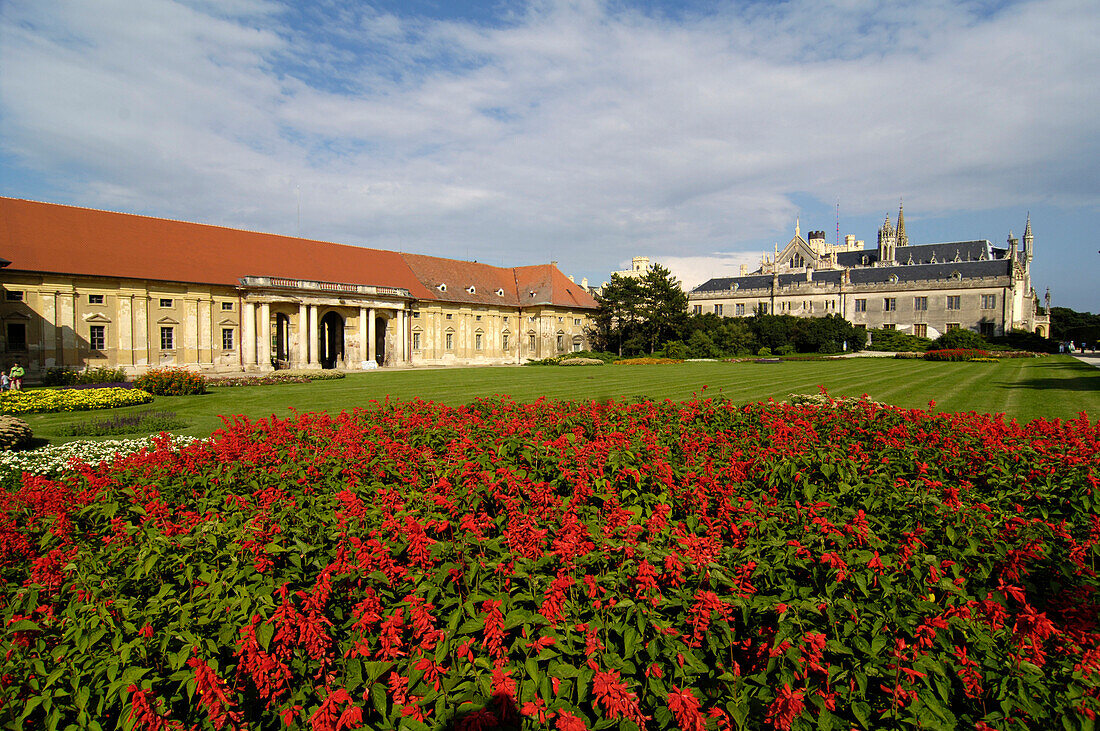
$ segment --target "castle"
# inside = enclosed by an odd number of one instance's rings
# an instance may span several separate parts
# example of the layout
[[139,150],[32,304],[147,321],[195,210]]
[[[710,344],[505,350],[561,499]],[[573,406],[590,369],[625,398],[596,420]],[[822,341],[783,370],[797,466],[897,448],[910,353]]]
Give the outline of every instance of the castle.
[[842,243],[827,244],[824,231],[810,231],[804,239],[797,222],[794,236],[780,251],[778,244],[772,257],[763,254],[759,268],[750,274],[743,265],[740,277],[713,278],[689,292],[689,307],[697,314],[712,312],[721,316],[744,317],[755,313],[805,316],[840,315],[860,328],[896,330],[930,339],[955,329],[967,329],[989,337],[1020,329],[1050,337],[1049,315],[1041,310],[1030,278],[1035,242],[1028,215],[1022,244],[1010,233],[1005,247],[998,247],[986,240],[911,245],[906,231],[903,207],[899,207],[896,229],[887,215],[878,233],[877,248],[869,248],[849,234]]

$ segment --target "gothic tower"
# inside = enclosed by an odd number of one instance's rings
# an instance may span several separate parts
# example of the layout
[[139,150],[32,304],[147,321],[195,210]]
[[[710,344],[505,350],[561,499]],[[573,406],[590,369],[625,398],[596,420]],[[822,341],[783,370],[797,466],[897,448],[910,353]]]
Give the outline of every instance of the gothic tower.
[[1025,269],[1029,271],[1029,266],[1033,258],[1033,244],[1034,238],[1032,232],[1030,221],[1030,215],[1028,212],[1027,220],[1023,237],[1023,242],[1025,258]]
[[883,265],[895,263],[897,240],[896,233],[887,214],[883,225],[880,229],[878,235],[879,257],[879,263]]
[[899,210],[898,223],[896,233],[896,245],[899,247],[908,246],[909,241],[905,229],[903,206],[899,201]]

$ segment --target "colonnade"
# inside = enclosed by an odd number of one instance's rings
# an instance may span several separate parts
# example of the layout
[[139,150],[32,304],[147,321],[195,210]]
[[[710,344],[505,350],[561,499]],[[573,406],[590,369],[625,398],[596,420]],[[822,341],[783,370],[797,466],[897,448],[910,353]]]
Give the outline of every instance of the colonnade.
[[[272,315],[270,302],[264,301],[258,302],[244,301],[242,305],[242,336],[241,351],[245,368],[265,368],[271,361]],[[324,305],[299,302],[297,317],[298,334],[296,368],[320,368],[320,310]],[[364,369],[377,358],[377,326],[378,308],[359,305],[358,310],[360,354],[359,367]],[[406,312],[402,306],[396,306],[396,317],[388,318],[396,335],[391,360],[395,364],[407,364],[409,357],[406,330]],[[340,305],[335,307],[343,319],[350,306]],[[345,351],[344,360],[347,364],[351,360]]]

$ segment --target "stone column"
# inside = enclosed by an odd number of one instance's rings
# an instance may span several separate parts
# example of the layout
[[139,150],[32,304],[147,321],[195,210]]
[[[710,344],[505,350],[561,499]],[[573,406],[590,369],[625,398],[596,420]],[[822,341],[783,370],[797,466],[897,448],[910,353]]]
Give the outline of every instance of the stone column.
[[406,355],[407,351],[406,346],[406,321],[404,309],[397,309],[396,355],[398,363],[402,364],[406,363]]
[[41,295],[42,309],[42,323],[40,331],[40,336],[42,352],[42,364],[44,369],[61,365],[58,361],[57,340],[58,340],[57,297],[56,293],[46,292]]
[[134,359],[134,365],[151,365],[151,355],[149,351],[149,327],[148,323],[149,301],[147,295],[137,295],[132,298],[132,304],[133,322],[132,329],[134,336],[133,349],[135,354]]
[[117,303],[117,349],[116,366],[131,365],[135,362],[133,326],[133,295],[118,294]]
[[376,312],[373,307],[368,309],[368,319],[367,323],[368,341],[368,360],[372,361],[376,361],[377,356],[376,343],[377,332],[376,327]]
[[366,370],[369,350],[368,339],[368,330],[367,323],[368,309],[361,306],[359,309],[359,328],[360,350],[360,367]]
[[244,302],[242,309],[242,349],[244,360],[244,366],[246,370],[252,369],[256,362],[256,332],[255,305],[250,302]]
[[260,318],[259,327],[259,336],[258,363],[261,370],[269,370],[271,367],[271,327],[270,304],[266,302],[260,303],[259,314]]
[[80,366],[80,356],[78,350],[78,345],[75,319],[76,315],[75,300],[75,294],[71,292],[60,292],[57,296],[57,314],[56,321],[58,330],[61,337],[61,356],[59,365]]
[[[197,354],[197,360],[200,364],[212,365],[214,361],[214,350],[213,317],[212,300],[204,301],[200,299],[197,304],[196,325],[199,334]],[[202,356],[206,350],[206,359]]]
[[298,367],[303,368],[307,366],[309,362],[309,344],[307,334],[308,330],[307,311],[307,306],[303,303],[299,303],[298,310]]
[[[182,319],[183,339],[183,363],[199,363],[201,346],[199,338],[198,323],[199,301],[194,299],[184,299]],[[193,361],[190,353],[194,352]]]
[[308,331],[308,341],[310,353],[310,367],[320,367],[318,307],[317,305],[309,305],[308,320],[309,318]]

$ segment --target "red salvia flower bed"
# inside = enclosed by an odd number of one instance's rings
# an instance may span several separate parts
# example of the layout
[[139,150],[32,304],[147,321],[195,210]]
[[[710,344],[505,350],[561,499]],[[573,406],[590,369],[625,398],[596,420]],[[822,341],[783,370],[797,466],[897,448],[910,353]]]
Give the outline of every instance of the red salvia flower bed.
[[168,446],[53,481],[28,476],[18,491],[0,495],[0,569],[4,581],[0,716],[7,728],[250,729],[557,729],[1022,728],[1085,727],[1100,707],[1100,631],[1098,605],[1100,426],[1087,418],[1020,425],[995,417],[843,404],[739,406],[709,399],[685,403],[518,403],[495,398],[457,409],[428,403],[387,403],[333,417],[321,414],[228,423],[212,440],[173,452]]

